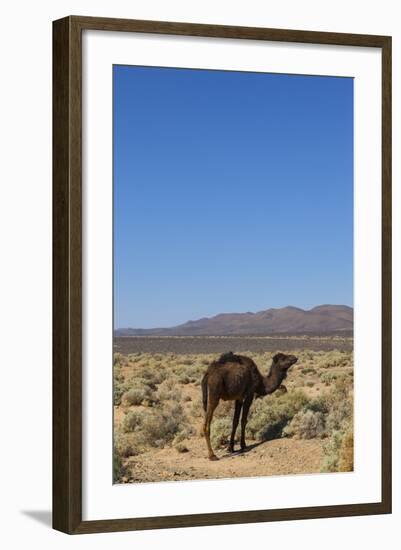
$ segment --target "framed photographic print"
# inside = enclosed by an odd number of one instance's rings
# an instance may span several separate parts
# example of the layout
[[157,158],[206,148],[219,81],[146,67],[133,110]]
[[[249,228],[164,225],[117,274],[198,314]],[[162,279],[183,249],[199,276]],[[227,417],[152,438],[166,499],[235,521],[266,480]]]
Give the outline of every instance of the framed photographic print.
[[391,513],[391,37],[381,36],[97,18],[71,16],[53,23],[53,255],[53,527],[69,534]]

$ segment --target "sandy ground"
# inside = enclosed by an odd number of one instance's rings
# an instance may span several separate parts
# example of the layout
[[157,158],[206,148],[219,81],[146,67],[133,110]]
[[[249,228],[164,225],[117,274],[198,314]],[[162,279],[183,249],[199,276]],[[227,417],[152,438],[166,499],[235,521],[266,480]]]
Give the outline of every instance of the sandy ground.
[[206,446],[203,438],[196,437],[184,442],[188,451],[179,453],[175,448],[167,448],[150,451],[129,459],[128,464],[126,482],[141,482],[198,479],[210,479],[244,477],[315,473],[319,472],[323,457],[322,444],[321,440],[309,440],[279,439],[260,443],[249,441],[247,450],[243,453],[237,452],[231,455],[222,449],[218,453],[219,461],[209,461],[206,457]]

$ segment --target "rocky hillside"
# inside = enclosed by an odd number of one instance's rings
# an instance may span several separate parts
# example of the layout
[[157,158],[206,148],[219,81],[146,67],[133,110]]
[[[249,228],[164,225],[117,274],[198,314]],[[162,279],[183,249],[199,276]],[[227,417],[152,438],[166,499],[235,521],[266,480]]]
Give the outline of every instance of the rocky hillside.
[[273,308],[254,313],[250,312],[244,313],[223,313],[212,317],[189,321],[176,327],[147,329],[130,328],[116,329],[115,336],[212,336],[235,335],[303,334],[316,333],[350,332],[353,328],[353,308],[342,305],[321,305],[308,310],[290,306],[277,309]]

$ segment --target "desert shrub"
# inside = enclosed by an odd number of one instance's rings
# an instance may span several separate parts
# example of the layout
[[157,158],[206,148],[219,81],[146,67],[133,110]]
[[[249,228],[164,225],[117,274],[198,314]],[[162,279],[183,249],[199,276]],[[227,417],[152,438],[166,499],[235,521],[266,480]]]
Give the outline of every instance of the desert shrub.
[[180,384],[189,384],[191,381],[191,379],[186,372],[183,372],[178,375],[178,380]]
[[120,358],[120,354],[114,354],[113,378],[113,399],[114,405],[121,405],[121,398],[126,388],[124,381],[124,377],[121,371]]
[[139,366],[136,372],[137,377],[142,378],[149,386],[154,387],[151,389],[156,389],[155,386],[163,382],[167,377],[167,372],[165,368],[159,366],[159,365],[155,366],[153,363],[152,367],[149,363],[145,363],[147,364]]
[[138,454],[138,446],[136,441],[131,434],[123,433],[119,432],[115,434],[114,443],[115,452],[121,457],[126,458]]
[[132,432],[139,428],[143,423],[145,417],[141,411],[129,411],[125,416],[122,423],[122,428],[125,433]]
[[190,408],[190,412],[191,416],[196,417],[203,417],[204,413],[202,402],[200,398],[199,398],[194,401],[193,402]]
[[[183,360],[174,370],[177,376],[178,380],[181,384],[186,384],[193,383],[199,385],[202,377],[205,371],[205,367],[201,364],[192,360],[189,364],[187,360]],[[186,364],[188,366],[182,366]]]
[[137,451],[142,450],[147,447],[162,447],[171,442],[180,431],[184,431],[184,438],[188,437],[191,431],[185,420],[182,409],[180,405],[178,405],[164,409],[153,408],[149,411],[129,411],[124,418],[122,425],[122,429],[124,433],[135,433],[135,443]]
[[319,412],[324,414],[328,413],[330,409],[330,405],[328,402],[327,398],[327,394],[323,394],[321,395],[308,401],[308,402],[305,406],[305,408],[314,412]]
[[122,395],[123,395],[126,389],[126,385],[115,380],[113,386],[113,399],[114,405],[118,406],[119,405],[121,404]]
[[194,385],[199,385],[204,374],[206,370],[204,365],[199,362],[194,363],[194,364],[187,368],[187,374],[190,378],[192,383],[196,384]]
[[118,453],[114,450],[113,455],[113,482],[116,483],[121,483],[122,479],[126,472],[126,470],[124,466],[121,458]]
[[166,379],[168,375],[168,372],[162,367],[153,372],[151,377],[150,378],[151,382],[154,384],[158,385]]
[[307,402],[308,398],[302,391],[298,390],[299,391],[289,392],[275,399],[267,397],[256,401],[253,406],[247,426],[248,432],[254,439],[267,440],[281,437],[284,428],[290,422],[297,412],[301,410]]
[[310,439],[323,436],[325,432],[325,424],[323,412],[315,412],[309,409],[303,409],[296,414],[288,425],[284,428],[283,433],[285,435],[301,439]]
[[339,430],[343,430],[345,425],[351,420],[353,411],[353,405],[350,399],[344,398],[346,399],[340,399],[332,403],[329,411],[326,418],[326,428],[329,433],[333,431]]
[[141,434],[145,443],[151,446],[158,447],[162,447],[166,444],[172,441],[177,433],[185,428],[185,419],[181,405],[174,405],[174,406],[161,410],[155,410],[145,416],[141,425]]
[[121,400],[123,404],[130,406],[137,406],[142,404],[146,400],[151,398],[152,392],[149,387],[145,385],[141,387],[135,387],[130,389],[124,393]]
[[304,374],[316,374],[316,369],[312,367],[309,367],[301,369],[301,373]]
[[324,472],[338,472],[339,452],[341,447],[343,435],[340,431],[335,431],[328,440],[325,444],[323,448],[325,455],[322,466],[321,471]]
[[232,421],[227,417],[216,418],[212,423],[211,428],[211,442],[213,447],[217,448],[222,447],[228,444],[230,437],[232,425]]
[[323,448],[325,455],[322,467],[322,471],[328,472],[343,471],[351,471],[353,468],[353,431],[352,427],[353,417],[353,406],[352,395],[349,390],[350,383],[344,377],[336,380],[335,386],[332,391],[320,398],[320,404],[327,412],[325,416],[325,428],[328,439]]
[[306,384],[306,386],[312,388],[310,387],[314,387],[315,383],[312,381],[308,381]]
[[344,472],[353,471],[354,467],[354,442],[353,429],[350,427],[344,434],[339,452],[338,469],[340,472]]
[[338,374],[329,372],[325,372],[320,375],[321,380],[325,385],[329,385],[338,378]]
[[168,378],[161,383],[158,387],[155,397],[161,402],[171,400],[176,402],[180,402],[182,398],[182,392],[175,384],[175,380]]
[[172,443],[174,445],[183,441],[190,438],[191,436],[195,435],[196,431],[195,429],[192,425],[188,424],[182,424],[180,430],[175,436]]

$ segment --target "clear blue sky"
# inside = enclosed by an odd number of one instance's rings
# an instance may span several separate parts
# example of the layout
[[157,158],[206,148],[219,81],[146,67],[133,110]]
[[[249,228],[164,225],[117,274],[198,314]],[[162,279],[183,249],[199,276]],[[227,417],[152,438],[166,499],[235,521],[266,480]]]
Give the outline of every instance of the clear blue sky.
[[324,303],[353,305],[353,79],[345,78],[121,66],[115,66],[113,74],[114,94],[114,301],[115,327],[144,328],[175,325],[189,320],[224,312],[241,312],[293,305],[307,309]]

